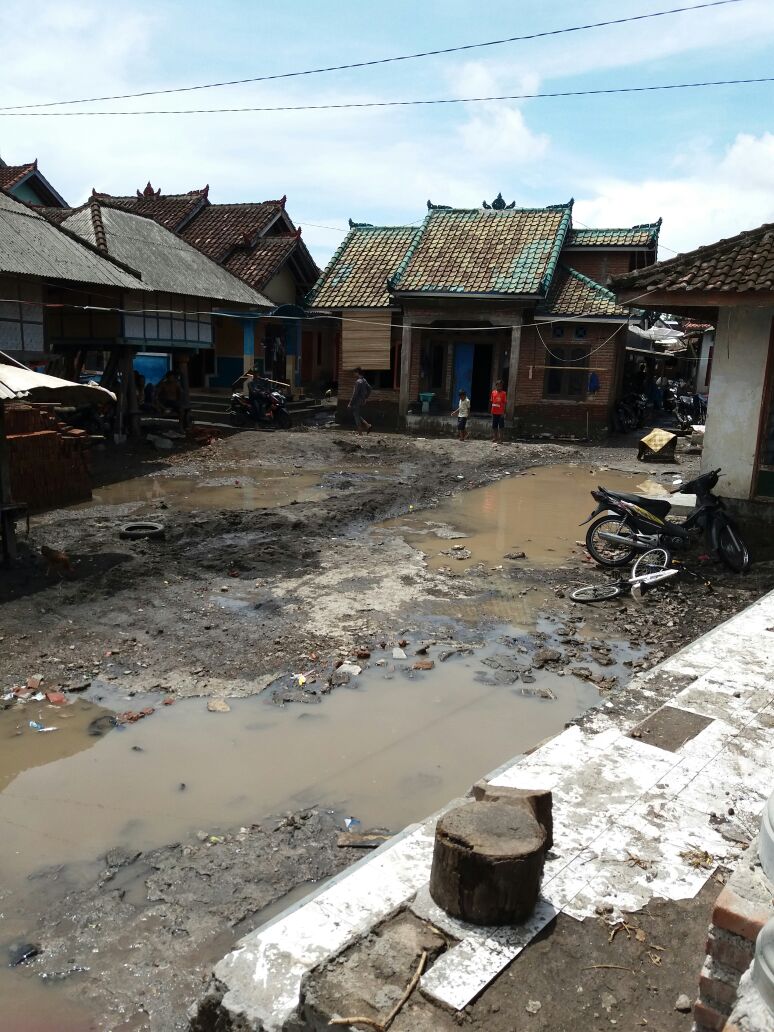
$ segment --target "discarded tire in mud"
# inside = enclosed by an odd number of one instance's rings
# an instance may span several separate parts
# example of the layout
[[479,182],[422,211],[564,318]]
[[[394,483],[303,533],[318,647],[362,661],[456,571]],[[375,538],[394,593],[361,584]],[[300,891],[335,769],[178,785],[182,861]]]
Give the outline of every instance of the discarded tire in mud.
[[528,805],[514,805],[509,802],[481,802],[461,806],[443,815],[437,823],[429,891],[434,901],[451,915],[474,924],[495,926],[521,923],[529,917],[537,902],[543,869],[547,838],[546,829],[539,823]]
[[135,522],[123,525],[120,531],[120,538],[127,540],[138,540],[142,539],[157,540],[163,539],[165,535],[165,527],[162,523],[146,521],[148,522]]

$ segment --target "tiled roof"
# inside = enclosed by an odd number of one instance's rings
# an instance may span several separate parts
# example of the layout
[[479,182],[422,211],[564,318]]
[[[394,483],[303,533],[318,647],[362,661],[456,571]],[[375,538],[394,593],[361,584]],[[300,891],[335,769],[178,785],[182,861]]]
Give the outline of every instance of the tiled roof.
[[569,316],[582,317],[618,318],[627,319],[628,310],[619,305],[614,294],[588,277],[563,264],[555,272],[546,300],[539,310],[541,315]]
[[0,165],[0,188],[10,190],[22,180],[27,175],[37,169],[37,159],[33,162],[15,166],[7,165]]
[[655,223],[638,225],[628,228],[604,228],[600,229],[580,228],[572,230],[567,246],[572,247],[603,246],[608,247],[624,246],[629,247],[646,247],[654,245],[657,241],[661,223],[660,219]]
[[391,282],[392,289],[399,292],[517,295],[534,295],[544,292],[553,275],[561,248],[570,225],[571,209],[570,204],[548,208],[492,210],[470,209],[433,209],[427,214],[422,227]]
[[731,295],[742,292],[774,292],[774,222],[711,244],[635,272],[615,278],[611,284],[616,292],[636,290],[654,290],[688,294],[699,294],[703,292],[719,292]]
[[258,290],[263,289],[299,245],[299,236],[293,233],[261,237],[253,248],[235,248],[222,264],[226,269]]
[[387,286],[387,278],[393,275],[420,231],[412,226],[382,227],[354,225],[307,297],[307,302],[321,308],[378,307],[390,307],[390,297]]
[[254,241],[284,206],[284,199],[242,204],[207,204],[181,231],[181,236],[215,261],[222,262],[236,245]]
[[155,191],[149,182],[143,191],[138,190],[134,196],[116,196],[92,190],[92,197],[99,201],[103,201],[114,207],[151,218],[170,230],[176,230],[189,219],[195,211],[207,204],[208,186],[182,194],[162,195],[159,189]]
[[71,215],[75,209],[71,208],[64,208],[35,205],[30,205],[34,210],[51,222],[58,225]]

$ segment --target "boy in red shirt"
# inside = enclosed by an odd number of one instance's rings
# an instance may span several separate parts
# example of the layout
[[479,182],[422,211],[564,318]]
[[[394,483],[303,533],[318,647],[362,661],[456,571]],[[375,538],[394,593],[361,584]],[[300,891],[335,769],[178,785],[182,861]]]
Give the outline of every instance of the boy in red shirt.
[[507,397],[502,380],[497,380],[490,396],[490,407],[492,418],[492,439],[493,443],[503,443],[503,433],[505,422],[506,396]]

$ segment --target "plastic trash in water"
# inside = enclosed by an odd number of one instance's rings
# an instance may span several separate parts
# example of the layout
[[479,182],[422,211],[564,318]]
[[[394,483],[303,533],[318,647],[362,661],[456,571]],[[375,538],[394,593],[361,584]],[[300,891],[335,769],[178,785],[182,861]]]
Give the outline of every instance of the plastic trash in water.
[[352,817],[345,817],[344,822],[347,830],[349,831],[355,828],[361,824],[361,822],[358,818]]
[[48,726],[48,727],[36,721],[30,720],[29,723],[30,728],[37,732],[50,732],[58,730],[58,727]]

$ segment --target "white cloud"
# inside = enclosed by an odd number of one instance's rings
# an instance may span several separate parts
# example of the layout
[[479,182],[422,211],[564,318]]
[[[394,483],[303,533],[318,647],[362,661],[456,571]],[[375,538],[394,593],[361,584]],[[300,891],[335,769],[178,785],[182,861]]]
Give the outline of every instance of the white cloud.
[[695,157],[692,173],[672,177],[637,179],[606,178],[594,183],[587,195],[576,200],[575,213],[578,220],[593,226],[629,225],[663,216],[661,258],[669,258],[672,250],[684,251],[774,220],[774,134],[765,133],[758,137],[740,133],[720,158],[708,150]]

